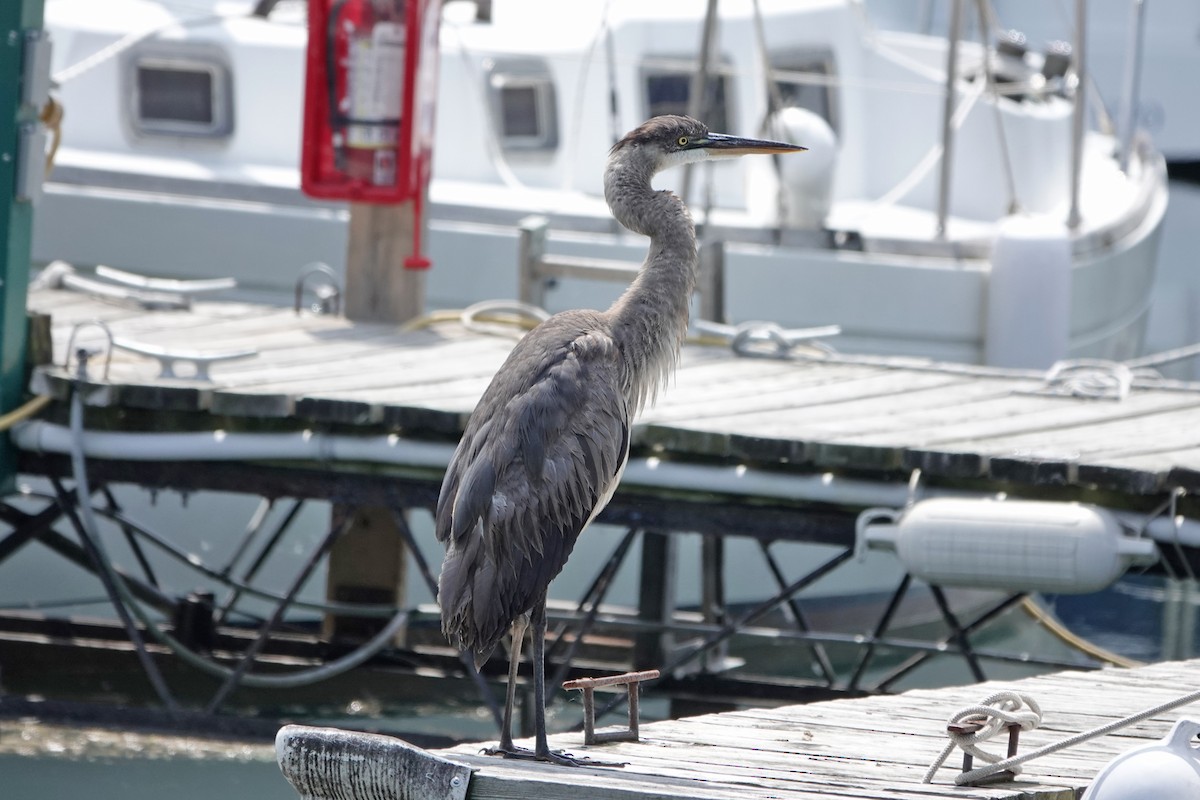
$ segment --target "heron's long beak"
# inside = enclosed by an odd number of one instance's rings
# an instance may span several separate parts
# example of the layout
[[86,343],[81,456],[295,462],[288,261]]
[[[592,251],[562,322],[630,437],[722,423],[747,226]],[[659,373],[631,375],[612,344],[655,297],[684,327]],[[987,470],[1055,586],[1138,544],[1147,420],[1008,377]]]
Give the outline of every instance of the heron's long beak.
[[808,147],[775,141],[740,137],[710,132],[707,136],[693,141],[692,148],[705,150],[710,158],[730,157],[748,154],[767,154],[806,151]]

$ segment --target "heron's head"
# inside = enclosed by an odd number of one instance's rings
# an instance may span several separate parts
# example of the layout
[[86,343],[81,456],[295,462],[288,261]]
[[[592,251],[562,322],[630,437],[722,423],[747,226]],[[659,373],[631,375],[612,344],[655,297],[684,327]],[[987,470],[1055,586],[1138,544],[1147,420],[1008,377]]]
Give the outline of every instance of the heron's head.
[[773,141],[740,137],[710,132],[704,124],[687,116],[665,115],[653,118],[632,131],[613,146],[611,155],[643,159],[656,172],[678,165],[707,160],[727,158],[756,153],[770,154],[802,151],[808,149],[798,145]]

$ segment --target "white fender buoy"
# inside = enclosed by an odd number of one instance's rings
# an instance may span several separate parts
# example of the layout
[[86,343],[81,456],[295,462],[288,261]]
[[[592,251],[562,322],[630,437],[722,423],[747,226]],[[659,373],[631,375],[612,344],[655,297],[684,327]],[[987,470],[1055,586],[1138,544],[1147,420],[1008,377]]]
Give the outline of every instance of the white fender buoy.
[[1195,800],[1200,797],[1200,751],[1193,743],[1200,730],[1200,722],[1180,719],[1162,741],[1134,749],[1115,758],[1104,767],[1084,794],[1082,800]]
[[1042,501],[953,498],[929,498],[898,512],[887,510],[864,510],[859,523],[860,546],[893,550],[909,573],[931,584],[1024,591],[1064,593],[1089,593],[1106,587],[1115,581],[1132,563],[1152,563],[1157,557],[1157,547],[1152,540],[1127,536],[1119,520],[1108,510],[1085,504]]

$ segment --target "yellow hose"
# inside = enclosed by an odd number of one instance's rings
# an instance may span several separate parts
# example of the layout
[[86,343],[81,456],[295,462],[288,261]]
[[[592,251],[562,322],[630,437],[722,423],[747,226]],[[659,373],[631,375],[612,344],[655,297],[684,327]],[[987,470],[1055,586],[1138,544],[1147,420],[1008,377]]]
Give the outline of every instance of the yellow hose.
[[1026,597],[1023,601],[1022,606],[1026,613],[1053,635],[1066,644],[1101,662],[1124,668],[1143,666],[1142,662],[1116,654],[1085,639],[1072,632],[1031,597]]
[[54,161],[62,139],[62,124],[64,113],[63,106],[50,96],[42,108],[39,116],[41,120],[51,134],[51,144],[46,154],[45,161],[45,177],[49,178],[54,166]]
[[410,332],[420,330],[442,322],[447,322],[458,321],[461,317],[463,311],[447,310],[442,310],[426,314],[404,323],[399,330],[406,332]]
[[52,401],[52,397],[45,395],[40,395],[33,398],[18,408],[0,417],[0,431],[6,431],[14,425],[36,414]]

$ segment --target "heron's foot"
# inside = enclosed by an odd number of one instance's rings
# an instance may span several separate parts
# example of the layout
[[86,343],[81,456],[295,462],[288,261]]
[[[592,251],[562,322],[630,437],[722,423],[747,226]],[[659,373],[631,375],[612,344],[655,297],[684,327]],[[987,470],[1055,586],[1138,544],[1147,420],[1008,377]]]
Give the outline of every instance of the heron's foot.
[[498,745],[480,750],[482,754],[514,759],[534,760],[574,767],[625,767],[627,762],[611,762],[577,756],[561,751],[546,750],[541,752],[503,742]]
[[619,762],[605,761],[579,756],[575,756],[569,753],[561,751],[548,750],[535,755],[535,759],[565,766],[578,767],[625,767],[628,762]]
[[518,747],[510,742],[507,743],[502,741],[495,746],[482,749],[480,753],[484,755],[495,756],[500,756],[506,758],[524,759],[533,760],[535,757],[535,752],[529,748]]

